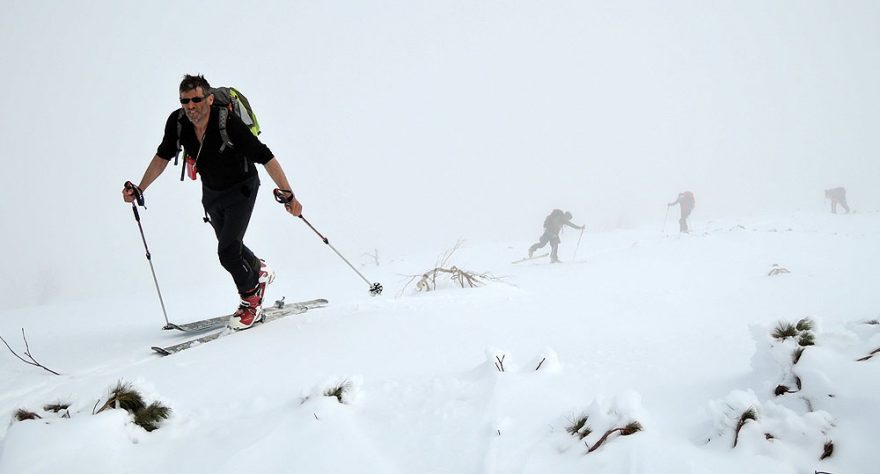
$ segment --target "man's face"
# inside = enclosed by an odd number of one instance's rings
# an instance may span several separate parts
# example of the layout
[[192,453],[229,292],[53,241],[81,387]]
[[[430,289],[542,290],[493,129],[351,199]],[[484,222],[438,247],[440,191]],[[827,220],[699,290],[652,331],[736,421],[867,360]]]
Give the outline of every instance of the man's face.
[[190,121],[195,124],[201,124],[208,116],[210,112],[210,108],[215,96],[211,94],[206,95],[200,86],[195,89],[180,93],[181,105],[187,116]]

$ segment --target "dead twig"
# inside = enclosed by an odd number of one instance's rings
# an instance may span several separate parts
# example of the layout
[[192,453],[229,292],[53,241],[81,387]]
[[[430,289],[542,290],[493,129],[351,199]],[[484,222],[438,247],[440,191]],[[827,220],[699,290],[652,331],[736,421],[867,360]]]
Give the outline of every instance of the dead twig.
[[496,354],[495,358],[496,360],[495,365],[496,369],[500,372],[504,372],[505,371],[504,366],[504,360],[506,356],[507,355],[503,355],[499,358]]
[[369,257],[376,266],[380,266],[380,262],[379,258],[378,249],[374,249],[373,253],[368,253],[366,252],[361,255],[364,256]]
[[609,436],[618,431],[623,436],[631,435],[642,430],[640,422],[634,421],[623,427],[615,428],[607,430],[603,435],[593,446],[588,449],[588,454],[596,450],[607,440]]
[[546,357],[544,357],[539,363],[535,369],[535,371],[539,370],[543,364],[546,360]]
[[31,360],[26,360],[13,350],[6,340],[0,335],[0,339],[12,353],[16,357],[23,362],[29,365],[39,367],[55,375],[62,375],[57,372],[48,368],[40,363],[34,358],[30,352],[24,329],[22,327],[21,331],[25,346],[24,356],[25,355]]

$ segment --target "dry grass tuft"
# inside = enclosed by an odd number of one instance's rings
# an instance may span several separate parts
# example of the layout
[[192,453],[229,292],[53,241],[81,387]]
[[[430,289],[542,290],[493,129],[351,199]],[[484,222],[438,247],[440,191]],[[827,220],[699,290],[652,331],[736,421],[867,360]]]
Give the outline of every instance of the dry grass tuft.
[[588,420],[588,415],[582,415],[575,420],[571,420],[571,424],[565,430],[570,434],[582,440],[588,436],[592,433],[592,431],[587,424]]
[[41,419],[43,418],[36,413],[28,410],[22,409],[17,409],[13,415],[15,420],[20,421]]

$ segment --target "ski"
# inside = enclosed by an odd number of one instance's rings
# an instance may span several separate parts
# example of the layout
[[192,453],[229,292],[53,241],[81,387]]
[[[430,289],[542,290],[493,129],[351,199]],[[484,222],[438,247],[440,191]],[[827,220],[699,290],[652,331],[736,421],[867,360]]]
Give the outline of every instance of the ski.
[[[201,332],[219,328],[225,327],[227,323],[232,315],[228,315],[211,318],[180,324],[170,323],[162,328],[167,330],[172,329],[178,330],[184,332]],[[324,299],[317,299],[292,303],[285,303],[283,298],[277,301],[270,307],[264,307],[264,314],[268,315],[274,312],[280,311],[292,305],[298,305],[310,307],[316,307],[328,304],[328,301]]]
[[[281,307],[274,307],[264,310],[262,321],[258,325],[271,322],[287,316],[305,313],[311,309],[323,307],[329,303],[326,299],[317,299],[304,302],[283,304],[283,301]],[[164,356],[170,355],[238,332],[228,328],[224,329],[180,343],[165,347],[153,346],[152,350]]]
[[511,262],[513,264],[524,262],[530,260],[532,260],[549,256],[549,253],[543,253],[545,254],[535,255],[531,257],[526,257],[522,259]]

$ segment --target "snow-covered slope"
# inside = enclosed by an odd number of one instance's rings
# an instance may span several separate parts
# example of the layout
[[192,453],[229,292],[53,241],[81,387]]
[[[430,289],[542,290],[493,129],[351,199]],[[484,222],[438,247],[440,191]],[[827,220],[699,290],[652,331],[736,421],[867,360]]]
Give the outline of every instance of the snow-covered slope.
[[[359,269],[386,287],[383,297],[369,298],[365,284],[341,262],[310,272],[280,267],[268,298],[329,298],[332,304],[165,358],[153,354],[148,347],[180,341],[185,337],[159,330],[164,323],[155,293],[137,292],[106,300],[9,310],[0,315],[0,335],[22,356],[25,350],[20,328],[25,329],[31,355],[61,376],[21,363],[6,349],[0,360],[0,473],[302,472],[307,473],[547,473],[612,472],[645,473],[738,473],[875,472],[880,462],[874,429],[880,422],[880,356],[857,362],[880,347],[880,297],[876,292],[880,262],[880,213],[840,215],[802,213],[696,222],[694,234],[682,235],[644,229],[584,234],[576,253],[577,232],[565,232],[558,265],[539,260],[513,264],[531,242],[464,242],[447,264],[493,277],[477,289],[460,289],[445,281],[437,292],[417,293],[409,277],[434,268],[446,248],[429,255],[388,255]],[[130,382],[149,401],[158,401],[174,410],[158,430],[147,433],[122,410],[93,412],[119,380]],[[171,320],[182,321],[210,316],[204,309],[236,304],[219,288],[194,288],[185,296],[178,284],[165,289]],[[771,337],[779,322],[795,323],[809,317],[815,346],[807,346],[794,364],[797,341]],[[603,433],[637,421],[643,429],[626,437],[615,431],[599,446]],[[43,410],[44,404],[69,402],[69,419]],[[36,411],[43,419],[12,422],[16,409]],[[586,415],[590,435],[568,433]],[[751,409],[756,416],[737,429],[740,418]],[[792,393],[773,395],[779,385],[787,385]],[[341,387],[340,398],[323,394]],[[790,272],[767,275],[778,266]],[[834,454],[819,460],[830,444]]]

